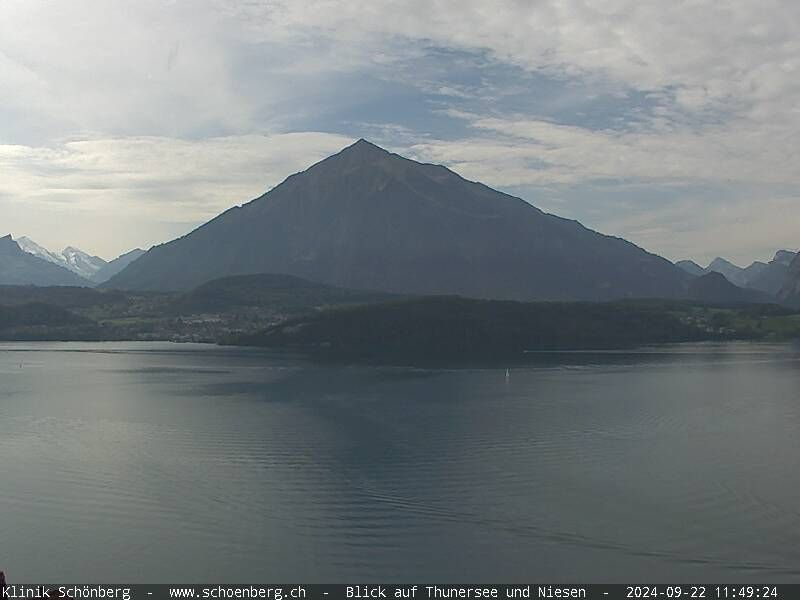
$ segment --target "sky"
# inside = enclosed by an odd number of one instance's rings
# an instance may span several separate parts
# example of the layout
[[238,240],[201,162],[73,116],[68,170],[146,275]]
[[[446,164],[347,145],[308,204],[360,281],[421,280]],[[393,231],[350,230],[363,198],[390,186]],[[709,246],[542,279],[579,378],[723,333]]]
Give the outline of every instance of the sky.
[[620,236],[673,260],[692,258],[704,264],[720,254],[740,264],[769,259],[778,248],[800,248],[800,5],[793,0],[726,1],[598,0],[237,0],[3,0],[0,4],[0,235],[28,236],[53,250],[72,244],[105,258],[179,237],[225,209],[257,197],[287,177],[362,137],[416,160],[444,164],[464,176],[518,196],[549,212],[577,220],[604,233]]

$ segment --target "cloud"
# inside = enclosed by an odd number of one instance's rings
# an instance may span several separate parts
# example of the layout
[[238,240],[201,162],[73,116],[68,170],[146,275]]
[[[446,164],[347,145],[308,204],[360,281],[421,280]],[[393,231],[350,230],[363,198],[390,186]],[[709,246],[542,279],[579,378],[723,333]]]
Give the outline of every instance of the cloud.
[[692,111],[718,104],[756,112],[766,104],[799,93],[795,75],[800,67],[800,42],[795,34],[800,23],[800,6],[792,2],[772,0],[757,3],[643,2],[639,0],[606,0],[589,3],[582,0],[499,0],[490,4],[479,0],[414,0],[377,2],[373,0],[314,0],[307,2],[218,2],[248,22],[252,31],[260,25],[264,37],[279,31],[329,36],[345,43],[372,47],[388,38],[403,37],[443,46],[488,50],[500,61],[510,62],[532,70],[545,70],[571,77],[602,77],[639,90],[676,89],[675,104]]
[[795,249],[799,246],[796,223],[785,216],[796,212],[800,197],[796,191],[783,195],[779,189],[761,189],[731,190],[724,198],[712,194],[687,194],[677,200],[646,211],[638,211],[634,214],[609,216],[601,225],[624,234],[638,243],[674,260],[692,258],[706,265],[719,254],[746,267],[753,260],[769,261],[778,248]]
[[[741,231],[739,255],[761,253],[770,230],[800,238],[800,231],[785,216],[800,193],[800,170],[794,161],[800,147],[800,5],[788,0],[765,0],[759,3],[553,0],[309,0],[305,3],[286,0],[76,0],[62,4],[41,0],[3,0],[0,9],[0,217],[44,243],[59,244],[69,223],[98,252],[114,252],[138,234],[145,245],[253,196],[264,187],[361,135],[376,136],[382,144],[420,159],[447,164],[468,177],[527,194],[531,198],[665,253],[683,236],[688,251],[700,253],[700,234],[690,240],[686,223],[704,214],[709,246],[735,248],[714,228],[730,214],[748,214],[758,232]],[[93,233],[71,214],[103,219],[103,228],[124,234]],[[687,188],[714,188],[714,194],[687,195]],[[625,191],[632,184],[647,192],[638,200]],[[44,209],[63,213],[65,220],[55,223]],[[757,212],[783,211],[781,222]],[[585,191],[606,185],[603,199]]]
[[[117,229],[124,229],[126,222],[175,224],[182,229],[206,220],[232,206],[257,197],[292,173],[303,169],[352,142],[351,138],[332,134],[307,132],[286,134],[229,136],[193,141],[162,137],[137,137],[68,141],[49,147],[0,145],[0,167],[5,183],[0,202],[4,226],[17,235],[28,235],[36,239],[39,234],[53,246],[76,243],[65,237],[97,219],[117,222]],[[150,244],[163,241],[145,228],[146,236],[131,230],[125,236],[91,236],[103,242],[87,248],[110,257],[132,245]],[[59,213],[60,235],[53,232],[53,220],[41,218],[48,213]]]
[[311,57],[312,49],[303,54],[295,47],[261,44],[259,61],[255,64],[234,23],[227,23],[209,2],[142,0],[132,3],[121,0],[77,0],[67,3],[54,3],[41,0],[8,0],[0,3],[0,116],[11,113],[26,120],[27,129],[10,128],[0,132],[1,141],[43,141],[66,135],[166,135],[176,137],[202,137],[270,129],[271,120],[265,111],[288,98],[292,91],[290,77],[276,75]]
[[453,164],[469,176],[496,185],[511,186],[531,184],[574,183],[606,179],[657,181],[668,183],[700,181],[729,183],[735,181],[746,183],[800,184],[800,173],[794,158],[800,150],[798,138],[780,127],[753,128],[745,122],[723,126],[711,125],[695,128],[683,127],[664,130],[646,127],[623,131],[601,130],[559,124],[540,120],[488,117],[450,110],[449,115],[465,120],[479,135],[472,138],[447,141],[430,141],[413,146],[412,150],[421,158]]

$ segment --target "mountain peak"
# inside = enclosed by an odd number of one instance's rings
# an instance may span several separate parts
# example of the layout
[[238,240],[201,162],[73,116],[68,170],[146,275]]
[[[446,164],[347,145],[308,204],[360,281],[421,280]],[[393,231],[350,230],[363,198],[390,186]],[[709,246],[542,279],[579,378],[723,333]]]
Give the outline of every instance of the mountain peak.
[[312,166],[302,174],[312,173],[327,178],[338,178],[344,173],[350,173],[366,168],[379,167],[382,171],[401,172],[406,164],[411,162],[396,154],[390,152],[362,138]]
[[389,153],[386,150],[375,144],[369,141],[364,138],[359,138],[355,143],[344,149],[363,150],[373,151],[377,150],[385,153]]
[[693,260],[682,260],[675,263],[675,265],[691,275],[700,276],[704,274],[705,270]]
[[354,143],[346,147],[333,157],[340,157],[338,158],[349,157],[357,157],[360,159],[387,157],[391,156],[390,152],[363,138],[361,138]]
[[730,261],[724,258],[720,257],[716,257],[710,264],[707,269],[712,269],[715,267],[734,267],[738,269],[742,269]]
[[21,251],[20,247],[10,234],[6,235],[7,236],[0,237],[0,250],[7,254],[10,253],[17,253]]
[[786,249],[777,251],[772,261],[784,264],[787,266],[794,260],[798,253],[793,251],[788,250],[784,250]]

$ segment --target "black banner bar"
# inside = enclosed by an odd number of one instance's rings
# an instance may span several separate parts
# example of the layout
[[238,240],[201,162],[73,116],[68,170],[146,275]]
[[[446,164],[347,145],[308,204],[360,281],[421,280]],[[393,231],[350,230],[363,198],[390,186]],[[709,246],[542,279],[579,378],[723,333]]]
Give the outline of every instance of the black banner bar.
[[573,598],[591,600],[729,600],[795,600],[800,598],[800,584],[685,584],[657,585],[635,584],[630,585],[506,584],[495,585],[489,584],[461,585],[437,584],[348,585],[294,584],[275,585],[255,584],[229,584],[89,585],[66,584],[62,585],[21,584],[7,586],[0,595],[5,600],[43,600],[65,598],[69,600],[163,600],[178,599],[201,600],[353,600],[409,599],[416,600],[561,599]]

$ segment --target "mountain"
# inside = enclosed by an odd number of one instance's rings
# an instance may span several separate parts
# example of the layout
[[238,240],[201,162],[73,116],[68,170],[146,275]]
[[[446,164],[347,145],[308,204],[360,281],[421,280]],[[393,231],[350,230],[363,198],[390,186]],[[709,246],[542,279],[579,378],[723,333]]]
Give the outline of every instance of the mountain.
[[799,252],[792,250],[786,250],[784,249],[777,252],[772,262],[784,265],[788,267],[794,260],[797,256]]
[[91,281],[96,281],[95,274],[107,264],[105,260],[99,257],[93,256],[77,248],[71,246],[66,248],[59,254],[49,250],[24,235],[16,240],[20,248],[25,252],[69,270]]
[[800,308],[800,254],[797,254],[789,267],[784,284],[778,295],[779,300],[785,304],[796,308]]
[[17,238],[16,242],[23,251],[43,259],[54,264],[67,268],[69,267],[65,258],[61,255],[53,252],[45,248],[29,238],[24,236]]
[[693,261],[689,260],[677,262],[676,266],[693,275],[700,276],[707,273],[715,272],[723,274],[730,282],[739,287],[745,287],[775,296],[782,287],[790,264],[797,254],[796,252],[787,250],[779,250],[768,264],[757,260],[744,269],[723,258],[716,258],[708,267],[703,268]]
[[137,248],[120,256],[104,265],[94,273],[91,279],[97,283],[103,283],[124,269],[130,264],[146,253],[144,250]]
[[714,303],[763,303],[774,302],[774,298],[765,293],[737,286],[732,283],[721,273],[715,271],[711,271],[694,279],[689,283],[689,298],[696,301]]
[[706,269],[706,272],[715,272],[724,275],[727,280],[737,286],[742,287],[746,285],[746,280],[745,269],[742,268],[721,257],[716,257],[709,265]]
[[675,263],[675,265],[691,275],[696,276],[701,276],[706,273],[706,270],[695,262],[691,260],[683,260]]
[[94,281],[97,273],[107,264],[105,260],[99,257],[91,255],[77,248],[71,246],[64,249],[62,253],[70,269],[71,270],[89,280]]
[[111,288],[149,290],[187,290],[213,279],[237,274],[280,273],[347,288],[417,294],[454,294],[483,298],[516,299],[604,299],[626,297],[672,297],[684,295],[689,277],[673,264],[622,239],[602,235],[573,221],[547,214],[520,199],[467,180],[444,167],[411,161],[363,140],[297,174],[250,203],[230,209],[184,237],[154,248],[103,285]]
[[742,270],[742,277],[744,286],[749,287],[751,286],[752,282],[762,275],[769,268],[767,263],[759,261],[755,261]]
[[774,296],[779,293],[785,282],[792,260],[797,256],[796,252],[785,250],[781,250],[776,253],[774,258],[754,277],[748,281],[748,287],[768,293]]
[[67,247],[59,254],[49,250],[27,237],[22,236],[16,240],[21,249],[28,253],[68,269],[84,278],[96,283],[101,283],[107,281],[145,253],[142,249],[137,248],[109,262],[99,257],[91,255],[75,247]]
[[0,238],[0,284],[6,285],[69,286],[87,286],[89,282],[65,268],[37,256],[24,252],[9,234],[7,236]]

